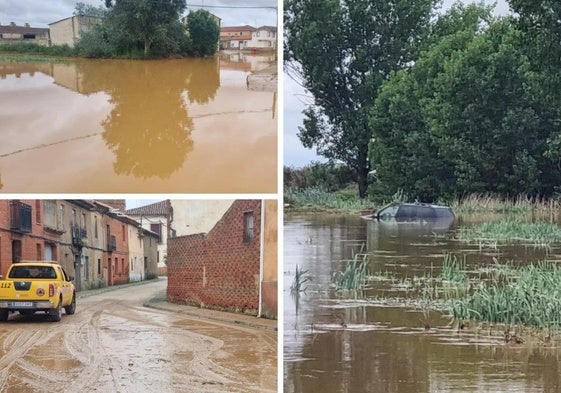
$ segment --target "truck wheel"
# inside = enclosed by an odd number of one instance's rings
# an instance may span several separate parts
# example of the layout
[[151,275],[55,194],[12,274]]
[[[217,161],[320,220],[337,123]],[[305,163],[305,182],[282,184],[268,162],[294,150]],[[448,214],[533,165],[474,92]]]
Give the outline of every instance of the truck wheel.
[[7,309],[0,309],[0,322],[6,322],[8,319],[9,314],[9,310]]
[[76,297],[74,292],[72,300],[70,305],[65,307],[65,313],[68,315],[72,315],[75,313],[76,307]]
[[51,315],[51,321],[55,322],[59,322],[61,320],[62,316],[62,299],[59,299],[59,301],[58,305],[55,309],[51,310],[50,317]]

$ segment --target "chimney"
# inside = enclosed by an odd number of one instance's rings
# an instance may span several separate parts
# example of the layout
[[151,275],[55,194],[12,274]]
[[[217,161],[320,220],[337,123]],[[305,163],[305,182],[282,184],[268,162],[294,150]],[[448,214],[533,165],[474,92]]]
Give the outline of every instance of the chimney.
[[16,26],[15,22],[10,22],[10,26],[15,27]]
[[29,23],[25,23],[25,27],[28,28],[30,28],[30,24]]

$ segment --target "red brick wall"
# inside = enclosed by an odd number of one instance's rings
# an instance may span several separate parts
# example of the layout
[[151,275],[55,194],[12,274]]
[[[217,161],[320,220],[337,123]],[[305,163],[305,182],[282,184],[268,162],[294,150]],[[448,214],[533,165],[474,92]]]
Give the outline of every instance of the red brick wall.
[[[0,200],[0,274],[5,275],[9,266],[11,265],[13,252],[12,247],[13,240],[17,240],[21,241],[21,260],[40,260],[44,259],[45,253],[45,243],[58,243],[61,239],[60,235],[44,230],[43,223],[43,204],[42,200],[18,200],[21,202],[31,206],[31,210],[32,228],[31,232],[20,232],[10,231],[10,204],[11,200]],[[56,244],[56,253],[52,258],[58,261],[60,257],[60,245]],[[40,252],[38,256],[38,244],[40,247]],[[36,219],[39,215],[39,220]]]
[[[207,235],[199,234],[168,239],[167,264],[168,283],[167,296],[170,301],[181,302],[204,307],[242,311],[257,313],[259,298],[260,240],[261,201],[253,200],[237,200],[223,217]],[[253,240],[248,243],[244,242],[244,231],[245,225],[244,212],[253,211],[254,225]]]
[[[108,251],[104,252],[104,256],[102,262],[104,267],[108,268],[108,272],[111,276],[108,280],[108,284],[111,285],[123,284],[129,281],[129,271],[128,234],[128,229],[126,224],[108,215],[105,215],[103,221],[103,232],[107,238],[107,225],[109,225],[110,235],[115,236],[116,240],[116,250],[111,252]],[[110,268],[108,261],[111,257],[112,265]],[[106,248],[108,248],[107,239],[106,242]]]

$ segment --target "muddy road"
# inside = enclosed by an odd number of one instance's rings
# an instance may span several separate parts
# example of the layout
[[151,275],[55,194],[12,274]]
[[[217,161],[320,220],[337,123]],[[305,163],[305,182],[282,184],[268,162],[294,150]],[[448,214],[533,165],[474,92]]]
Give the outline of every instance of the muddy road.
[[144,303],[165,291],[166,280],[114,290],[78,299],[76,315],[64,315],[60,323],[49,322],[43,314],[29,316],[11,315],[8,322],[0,324],[0,380],[1,392],[170,392],[275,392],[277,382],[277,332],[240,327],[145,307]]

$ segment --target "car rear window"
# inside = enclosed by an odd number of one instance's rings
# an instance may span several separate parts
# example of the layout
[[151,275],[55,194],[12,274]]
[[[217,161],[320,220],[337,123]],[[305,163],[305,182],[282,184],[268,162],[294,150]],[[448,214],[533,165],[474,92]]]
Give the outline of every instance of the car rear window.
[[49,266],[17,266],[12,268],[10,272],[8,277],[13,279],[28,278],[56,278],[56,274],[54,269]]

